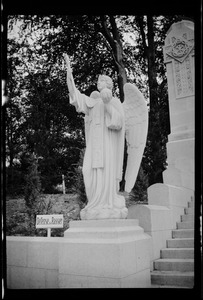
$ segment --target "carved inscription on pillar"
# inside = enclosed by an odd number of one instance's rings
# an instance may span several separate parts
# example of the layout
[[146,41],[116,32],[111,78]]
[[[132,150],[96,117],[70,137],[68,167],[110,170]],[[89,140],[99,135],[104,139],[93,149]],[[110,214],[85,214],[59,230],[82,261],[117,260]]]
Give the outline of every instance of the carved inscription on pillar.
[[190,57],[187,57],[184,62],[181,63],[175,60],[173,62],[174,66],[174,70],[176,89],[176,95],[177,97],[181,97],[188,96],[194,94],[194,90],[192,78],[191,67]]
[[173,36],[168,39],[168,45],[164,47],[164,62],[167,63],[172,62],[176,95],[177,98],[181,98],[187,96],[194,95],[194,86],[192,70],[193,66],[194,46],[194,40],[187,41],[187,35],[185,34],[182,36]]

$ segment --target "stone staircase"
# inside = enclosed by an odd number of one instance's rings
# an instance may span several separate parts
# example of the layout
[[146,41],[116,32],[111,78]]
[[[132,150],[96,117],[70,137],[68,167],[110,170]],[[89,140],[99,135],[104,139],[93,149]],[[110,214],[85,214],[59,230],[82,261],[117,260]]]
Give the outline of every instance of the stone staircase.
[[188,203],[188,207],[185,210],[185,214],[181,216],[181,222],[177,222],[177,229],[172,231],[172,239],[168,239],[166,242],[166,248],[162,249],[160,255],[160,259],[154,260],[154,269],[151,273],[151,281],[152,287],[181,288],[192,288],[194,285],[194,200]]

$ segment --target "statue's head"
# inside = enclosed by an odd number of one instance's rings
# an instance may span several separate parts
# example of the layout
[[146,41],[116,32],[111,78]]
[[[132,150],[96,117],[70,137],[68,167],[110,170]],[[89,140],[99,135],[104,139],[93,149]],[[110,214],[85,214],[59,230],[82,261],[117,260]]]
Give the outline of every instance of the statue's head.
[[98,80],[97,87],[99,91],[100,91],[105,88],[109,88],[108,89],[112,90],[113,86],[113,82],[111,78],[109,76],[105,75],[99,75]]
[[98,91],[94,91],[90,94],[90,98],[96,99],[100,98],[100,93]]

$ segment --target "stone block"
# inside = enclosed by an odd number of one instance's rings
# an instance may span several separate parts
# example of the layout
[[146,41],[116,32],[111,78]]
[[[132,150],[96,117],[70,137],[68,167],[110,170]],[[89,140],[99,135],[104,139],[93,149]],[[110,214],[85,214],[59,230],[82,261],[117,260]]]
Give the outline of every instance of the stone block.
[[186,98],[182,98],[177,101],[175,99],[171,99],[170,104],[170,115],[175,115],[181,113],[185,111],[194,111],[194,98],[193,96],[191,97],[191,96]]
[[[190,129],[190,130],[194,129],[194,107],[193,109],[184,111],[179,111],[171,112],[170,117],[170,119],[173,125],[173,134],[176,130],[177,132],[177,128],[184,125],[187,130]],[[182,132],[184,132],[183,130]],[[187,103],[186,104],[187,106]],[[194,103],[193,104],[194,106]],[[176,106],[175,107],[176,109]]]
[[168,208],[163,206],[157,205],[133,205],[128,208],[128,218],[131,219],[138,219],[140,225],[144,230],[146,232],[161,230],[171,229],[172,228],[171,221],[171,210]]
[[42,289],[46,288],[46,271],[45,269],[33,268],[26,268],[26,277],[27,275],[26,282],[26,288],[33,289]]
[[151,214],[151,225],[152,223],[151,230],[154,231],[163,231],[168,230],[172,228],[171,217],[171,210],[166,207],[162,207],[155,205],[148,205],[149,210],[150,208]]
[[82,276],[70,274],[59,274],[59,284],[60,288],[118,288],[120,287],[120,283],[118,279],[116,278],[100,278],[88,276]]
[[8,266],[7,269],[7,276],[8,288],[15,289],[29,289],[54,288],[58,288],[58,271],[54,270],[48,270],[36,268],[24,267]]
[[150,212],[148,208],[148,205],[131,205],[128,209],[128,214],[127,218],[130,219],[135,219],[139,220],[140,227],[141,226],[144,230],[145,231],[149,231],[149,229],[151,226],[151,220]]
[[26,238],[16,237],[8,237],[10,236],[6,237],[7,251],[7,265],[12,266],[17,266],[26,267],[27,265],[27,240]]
[[7,265],[6,270],[6,274],[7,284],[7,288],[10,289],[12,288],[11,280],[12,266]]
[[[126,284],[126,278],[134,278],[135,274],[139,273],[144,270],[148,270],[147,278],[149,277],[150,263],[150,238],[138,224],[138,220],[98,220],[74,221],[70,223],[70,227],[65,233],[65,237],[60,245],[59,254],[59,286],[62,287],[120,287]],[[137,283],[132,280],[127,284],[135,288]],[[149,280],[145,279],[143,285]]]
[[181,171],[173,166],[170,166],[168,169],[163,172],[163,176],[164,182],[165,184],[169,184],[173,186],[182,187],[188,189],[194,190],[194,173],[186,171]]
[[166,240],[171,238],[172,222],[173,221],[172,216],[172,210],[168,208],[163,206],[151,205],[133,205],[128,208],[128,218],[135,218],[139,219],[139,223],[143,228],[145,232],[152,237],[149,247],[150,249],[150,267],[153,271],[153,260],[160,258],[160,250],[166,246]]
[[[189,138],[191,139],[186,139],[182,140],[182,139],[176,141],[172,141],[167,143],[167,152],[168,156],[167,159],[169,166],[172,165],[180,169],[180,168],[184,170],[185,168],[184,163],[185,161],[189,161],[189,171],[193,171],[194,173],[194,167],[193,167],[194,163],[194,138]],[[191,164],[191,160],[193,163],[193,164]]]
[[45,271],[44,269],[40,269],[23,267],[11,266],[9,269],[9,274],[10,272],[8,287],[14,289],[37,289],[44,288],[46,287],[45,282]]
[[162,237],[159,231],[153,231],[151,232],[153,247],[153,260],[159,258],[160,256],[160,250],[166,245],[163,245],[163,242]]
[[57,288],[59,287],[58,270],[46,270],[45,273],[45,287],[48,288]]
[[68,242],[60,244],[59,261],[59,267],[60,273],[65,274],[70,274],[83,276],[90,275],[88,276],[107,277],[117,277],[119,273],[119,249],[118,245],[114,244],[90,243],[85,242],[83,243],[75,243],[66,241]]
[[[104,287],[136,287],[141,285],[145,287],[149,287],[150,269],[150,247],[151,239],[138,224],[138,220],[98,220],[96,221],[74,221],[70,226],[70,236],[67,232],[65,238],[18,237],[10,237],[7,242],[9,255],[8,259],[9,263],[7,269],[8,288],[26,289],[57,288]],[[19,254],[20,246],[24,245],[22,249],[23,257],[27,259],[24,262]],[[140,278],[135,274],[142,274],[143,281],[140,283]],[[138,277],[137,281],[133,280]]]
[[134,274],[121,278],[112,278],[100,277],[100,278],[88,276],[80,276],[69,274],[65,275],[63,274],[59,274],[59,282],[60,288],[131,288],[136,286],[136,288],[143,288],[150,287],[151,285],[150,269],[146,269]]
[[136,288],[150,288],[151,286],[151,280],[150,269],[146,269],[137,273],[124,278],[122,278],[121,283],[119,287],[124,288],[130,288],[134,285],[136,284]]
[[[150,250],[150,245],[151,239],[148,238],[148,237],[144,237],[146,238],[141,239],[136,242],[136,273],[149,268]],[[133,261],[133,259],[131,262],[132,265]],[[131,274],[133,274],[132,272]]]
[[194,197],[194,193],[192,190],[181,187],[178,187],[167,184],[158,183],[153,185],[148,188],[148,201],[150,205],[156,205],[165,206],[169,208],[170,208],[174,207],[172,206],[184,208],[188,205],[187,204],[191,199],[191,197]]
[[8,288],[15,289],[23,289],[28,288],[27,283],[28,274],[27,269],[26,267],[10,266],[8,270],[7,278],[8,282]]
[[[58,248],[57,238],[39,237],[35,238],[37,239],[32,239],[32,240],[28,245],[27,252],[28,250],[28,267],[40,268],[47,269],[53,269],[57,270],[58,268]],[[58,240],[59,241],[62,239],[60,238]]]
[[[119,251],[118,256],[120,260],[120,265],[119,269],[120,277],[125,277],[130,275],[128,274],[133,274],[138,271],[139,265],[138,267],[137,258],[138,260],[137,255],[139,255],[139,248],[137,248],[139,241],[135,242],[137,243],[128,242],[124,243],[120,243],[119,247]],[[145,242],[142,238],[141,242],[145,248],[146,245],[145,246]],[[149,260],[146,260],[146,264],[148,261]],[[147,240],[148,241],[149,241],[148,237]],[[144,264],[143,267],[144,269]]]

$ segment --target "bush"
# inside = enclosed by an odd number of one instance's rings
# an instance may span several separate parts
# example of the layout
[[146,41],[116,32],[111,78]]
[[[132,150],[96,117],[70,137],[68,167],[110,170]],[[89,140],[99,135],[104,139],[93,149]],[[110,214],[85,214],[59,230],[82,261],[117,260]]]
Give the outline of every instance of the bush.
[[41,196],[41,187],[40,174],[38,171],[38,160],[34,154],[30,156],[30,166],[28,169],[28,173],[25,178],[26,178],[25,194],[24,199],[25,199],[26,211],[28,218],[27,222],[29,235],[34,235],[36,230],[35,227],[35,223],[36,215],[43,211],[46,205]]
[[132,190],[129,195],[128,202],[129,202],[128,205],[129,206],[136,203],[141,202],[141,203],[146,202],[148,201],[147,196],[148,181],[148,177],[145,173],[142,167],[142,165],[139,170],[136,182]]
[[23,194],[25,185],[25,179],[23,174],[18,165],[16,164],[11,168],[10,166],[6,167],[6,194],[12,195],[14,197]]
[[84,155],[85,150],[83,150],[82,152],[81,150],[80,158],[77,166],[75,169],[75,174],[76,172],[75,179],[75,183],[73,187],[73,191],[78,195],[78,202],[80,206],[80,208],[83,208],[87,203],[87,198],[85,189],[84,180],[82,172],[82,168]]
[[[63,214],[64,218],[63,228],[51,228],[51,237],[63,237],[65,232],[69,227],[69,222],[72,220],[80,220],[80,208],[76,194],[67,194],[63,195],[59,194],[58,195],[54,194],[41,194],[38,202],[38,206],[36,208],[36,214],[50,215],[55,214]],[[11,198],[7,198],[6,203],[6,211],[7,209],[6,218],[6,235],[10,235],[33,236],[47,236],[47,229],[35,229],[36,218],[33,218],[33,226],[34,227],[30,228],[30,218],[27,212],[27,208],[25,204],[25,199],[21,198],[17,198],[13,199]]]

